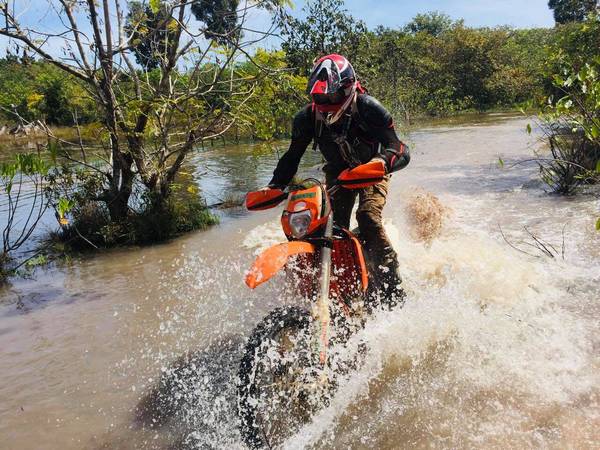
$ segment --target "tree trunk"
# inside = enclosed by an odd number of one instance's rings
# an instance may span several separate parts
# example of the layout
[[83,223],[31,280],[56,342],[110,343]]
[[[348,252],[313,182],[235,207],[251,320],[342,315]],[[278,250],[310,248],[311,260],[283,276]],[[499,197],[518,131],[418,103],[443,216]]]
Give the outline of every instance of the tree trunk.
[[128,204],[130,193],[129,194],[125,191],[121,190],[122,191],[117,192],[115,196],[108,200],[107,204],[109,211],[111,222],[117,223],[121,222],[126,219],[128,212]]
[[133,178],[133,173],[127,169],[121,171],[119,183],[111,187],[106,201],[110,216],[111,222],[121,222],[127,218],[129,209],[129,200],[132,192]]
[[133,161],[132,157],[128,154],[123,154],[119,148],[119,139],[117,133],[111,133],[112,161],[112,176],[110,182],[110,187],[108,192],[107,205],[112,222],[120,222],[126,219],[128,214],[129,208],[128,204],[132,191],[133,186],[134,174],[131,169]]

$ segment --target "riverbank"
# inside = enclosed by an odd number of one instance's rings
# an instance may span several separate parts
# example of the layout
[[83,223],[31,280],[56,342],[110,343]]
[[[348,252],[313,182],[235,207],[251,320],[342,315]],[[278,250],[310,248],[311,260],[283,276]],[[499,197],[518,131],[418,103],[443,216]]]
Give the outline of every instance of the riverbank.
[[[470,121],[479,121],[483,117],[489,117],[491,121],[496,116],[536,115],[537,110],[524,110],[516,105],[514,108],[494,108],[483,111],[468,110],[464,111],[458,111],[442,116],[436,116],[420,115],[412,116],[409,123],[402,117],[395,121],[400,132],[409,132],[430,125],[456,125]],[[98,122],[79,126],[79,132],[75,127],[61,126],[49,126],[50,130],[55,137],[78,144],[80,136],[84,143],[93,143],[99,140],[102,127]],[[210,147],[237,144],[266,144],[289,138],[289,136],[281,136],[266,140],[254,138],[248,133],[237,131],[235,126],[232,131],[225,133],[222,137],[214,138],[199,147]],[[11,146],[32,148],[32,144],[39,143],[46,143],[47,135],[43,130],[39,129],[33,133],[27,135],[23,134],[12,134],[8,133],[0,134],[0,146],[4,151],[9,150]],[[5,125],[6,128],[14,128],[17,124]]]

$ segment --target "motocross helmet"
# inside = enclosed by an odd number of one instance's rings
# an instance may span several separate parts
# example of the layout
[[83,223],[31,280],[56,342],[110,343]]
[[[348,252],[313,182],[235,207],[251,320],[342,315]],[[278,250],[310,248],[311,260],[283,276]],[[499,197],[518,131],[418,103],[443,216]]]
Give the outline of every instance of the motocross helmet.
[[355,71],[349,61],[343,56],[336,54],[331,54],[322,57],[316,60],[309,78],[307,89],[307,93],[312,97],[314,108],[323,113],[327,113],[339,117],[344,110],[350,105],[352,97],[357,88],[357,83]]

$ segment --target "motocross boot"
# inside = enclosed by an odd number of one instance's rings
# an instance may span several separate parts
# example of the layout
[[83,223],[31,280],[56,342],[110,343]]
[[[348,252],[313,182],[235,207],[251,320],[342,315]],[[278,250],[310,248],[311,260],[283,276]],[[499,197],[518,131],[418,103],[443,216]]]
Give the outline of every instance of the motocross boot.
[[401,285],[402,283],[402,278],[399,272],[399,264],[395,256],[396,255],[390,255],[383,259],[378,267],[379,289],[379,302],[381,306],[387,309],[392,309],[400,305],[401,307],[404,303],[406,295],[404,290]]

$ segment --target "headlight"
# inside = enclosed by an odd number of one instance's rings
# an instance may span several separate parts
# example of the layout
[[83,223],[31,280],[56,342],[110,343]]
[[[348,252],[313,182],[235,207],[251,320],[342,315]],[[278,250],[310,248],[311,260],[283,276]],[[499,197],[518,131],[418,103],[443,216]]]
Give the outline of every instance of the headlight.
[[307,232],[312,221],[312,215],[310,210],[305,210],[289,214],[289,223],[293,238],[302,238]]

